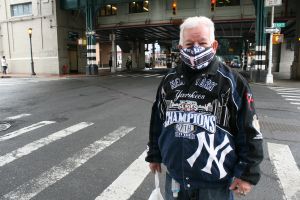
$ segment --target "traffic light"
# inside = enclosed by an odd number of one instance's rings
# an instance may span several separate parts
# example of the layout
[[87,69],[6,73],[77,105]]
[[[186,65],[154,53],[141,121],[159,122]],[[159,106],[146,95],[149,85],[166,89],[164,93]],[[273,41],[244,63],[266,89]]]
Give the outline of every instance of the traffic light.
[[273,34],[272,43],[275,44],[279,44],[283,42],[283,34]]
[[211,0],[211,12],[214,12],[216,5],[216,0]]
[[173,1],[172,6],[173,15],[176,15],[177,5],[176,1]]

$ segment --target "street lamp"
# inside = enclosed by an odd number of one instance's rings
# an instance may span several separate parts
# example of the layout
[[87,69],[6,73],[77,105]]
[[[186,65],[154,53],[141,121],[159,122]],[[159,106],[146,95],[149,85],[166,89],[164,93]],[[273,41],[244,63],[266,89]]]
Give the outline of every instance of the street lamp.
[[32,51],[32,39],[31,41],[32,33],[32,28],[28,28],[28,32],[30,41],[30,45],[31,59],[31,67],[32,75],[36,75],[36,73],[34,71],[34,65]]

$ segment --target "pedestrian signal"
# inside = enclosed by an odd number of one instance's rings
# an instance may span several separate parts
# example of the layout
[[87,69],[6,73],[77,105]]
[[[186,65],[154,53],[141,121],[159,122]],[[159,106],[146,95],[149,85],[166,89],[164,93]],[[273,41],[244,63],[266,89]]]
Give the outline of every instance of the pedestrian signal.
[[273,34],[272,43],[275,44],[279,44],[283,42],[283,37],[284,39],[283,34]]
[[176,1],[173,1],[172,5],[173,15],[176,15],[177,5]]

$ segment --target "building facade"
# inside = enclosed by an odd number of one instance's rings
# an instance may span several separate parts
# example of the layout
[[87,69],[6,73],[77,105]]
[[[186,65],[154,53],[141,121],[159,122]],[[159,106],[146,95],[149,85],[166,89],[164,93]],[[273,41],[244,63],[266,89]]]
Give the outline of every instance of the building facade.
[[80,71],[80,66],[85,65],[86,61],[86,56],[84,47],[80,48],[77,44],[77,38],[85,34],[85,22],[83,13],[79,11],[65,11],[60,9],[59,1],[47,0],[36,0],[32,1],[20,0],[1,0],[0,7],[0,26],[1,30],[0,51],[1,56],[6,56],[9,66],[8,71],[14,73],[31,73],[31,66],[30,45],[28,29],[32,27],[32,46],[34,69],[36,73],[51,74],[59,74],[63,73],[63,66],[69,66],[71,62],[73,64],[66,70],[70,71]]
[[[99,67],[108,66],[109,59],[113,55],[111,38],[115,39],[114,44],[120,46],[122,51],[122,67],[125,68],[126,59],[130,56],[134,68],[145,68],[145,44],[153,44],[157,42],[165,49],[167,54],[171,52],[179,38],[179,26],[186,17],[201,15],[212,18],[216,25],[216,35],[219,40],[226,38],[229,42],[222,44],[223,51],[236,51],[236,54],[247,55],[248,47],[254,46],[256,31],[256,6],[257,0],[218,0],[214,1],[206,0],[151,0],[147,1],[141,0],[137,1],[123,0],[93,0],[93,29],[96,40],[96,60]],[[28,28],[32,28],[32,45],[35,73],[60,74],[74,72],[85,73],[87,62],[86,37],[87,25],[84,5],[86,1],[82,0],[35,0],[31,1],[25,0],[0,0],[0,28],[1,33],[0,46],[0,55],[5,55],[9,65],[9,71],[16,73],[31,73],[30,63],[31,61]],[[273,60],[274,65],[273,72],[300,77],[296,75],[300,68],[297,54],[299,42],[299,30],[295,28],[299,26],[299,21],[296,26],[296,0],[282,0],[283,4],[275,8],[275,22],[285,22],[285,27],[281,29],[285,35],[283,44],[274,45]],[[241,38],[243,45],[242,50],[237,51],[236,41],[230,40],[230,38]],[[266,8],[266,22],[269,21],[270,8]],[[67,7],[70,2],[72,6]],[[294,66],[291,72],[291,65]],[[271,25],[267,22],[266,26]]]

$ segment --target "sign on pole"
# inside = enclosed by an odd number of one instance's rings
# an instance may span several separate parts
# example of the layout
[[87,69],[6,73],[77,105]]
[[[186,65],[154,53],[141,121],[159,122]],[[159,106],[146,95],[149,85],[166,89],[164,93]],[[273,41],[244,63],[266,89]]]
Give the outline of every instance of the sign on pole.
[[270,33],[268,34],[273,33],[280,33],[280,28],[274,27],[265,27],[265,33]]
[[286,24],[285,22],[275,22],[277,23],[273,23],[274,27],[279,28],[283,28],[287,25]]
[[280,6],[282,5],[282,0],[265,0],[265,7]]

